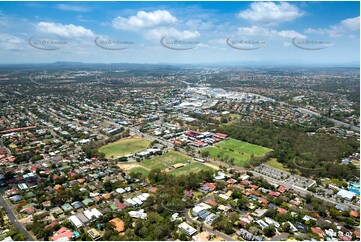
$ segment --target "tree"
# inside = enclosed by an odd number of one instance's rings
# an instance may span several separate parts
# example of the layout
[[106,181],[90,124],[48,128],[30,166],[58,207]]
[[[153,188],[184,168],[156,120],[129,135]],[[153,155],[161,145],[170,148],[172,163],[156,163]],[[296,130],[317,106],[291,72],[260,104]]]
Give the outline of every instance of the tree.
[[289,222],[285,222],[282,226],[283,231],[287,233],[289,232],[291,227]]
[[14,242],[15,241],[24,241],[26,237],[24,234],[19,234],[21,233],[17,234],[13,237]]
[[265,236],[270,237],[274,236],[276,232],[276,229],[275,228],[272,224],[263,229],[263,231],[265,235]]
[[239,199],[238,202],[238,208],[240,209],[244,209],[248,208],[249,200],[247,198],[243,197]]

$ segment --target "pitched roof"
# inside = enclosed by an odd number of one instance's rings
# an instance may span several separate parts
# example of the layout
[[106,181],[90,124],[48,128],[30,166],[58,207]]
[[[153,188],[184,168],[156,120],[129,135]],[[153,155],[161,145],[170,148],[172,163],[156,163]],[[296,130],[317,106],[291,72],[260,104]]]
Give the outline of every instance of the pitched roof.
[[119,232],[123,232],[124,230],[124,221],[122,221],[122,220],[118,218],[115,218],[109,221],[112,225],[113,225],[115,230]]

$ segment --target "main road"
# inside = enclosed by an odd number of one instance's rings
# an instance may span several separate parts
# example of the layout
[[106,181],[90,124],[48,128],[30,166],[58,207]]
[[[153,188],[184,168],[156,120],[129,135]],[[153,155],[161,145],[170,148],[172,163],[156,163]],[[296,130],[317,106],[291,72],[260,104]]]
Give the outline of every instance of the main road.
[[340,202],[338,202],[332,198],[330,198],[319,195],[307,190],[301,189],[297,187],[281,181],[276,180],[260,173],[254,171],[250,171],[254,174],[258,176],[260,176],[264,178],[269,182],[284,186],[285,187],[288,189],[292,189],[302,194],[309,194],[326,202],[331,203],[337,205],[341,205],[344,207],[348,207],[358,211],[359,208],[360,207],[352,204],[348,204]]
[[326,119],[332,122],[337,126],[343,126],[351,129],[355,131],[360,132],[360,127],[354,125],[348,124],[350,123],[345,123],[335,119],[329,118],[318,113],[304,108],[298,107],[297,106],[296,110],[302,113],[304,113],[318,117],[321,117]]

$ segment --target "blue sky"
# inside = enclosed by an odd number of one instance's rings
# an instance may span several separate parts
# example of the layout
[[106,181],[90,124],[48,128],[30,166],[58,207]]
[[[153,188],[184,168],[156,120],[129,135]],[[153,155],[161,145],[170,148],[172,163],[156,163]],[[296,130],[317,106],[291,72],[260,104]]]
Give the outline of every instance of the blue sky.
[[[359,2],[0,2],[0,63],[44,63],[60,61],[77,61],[93,63],[227,63],[289,64],[338,64],[359,63],[360,42],[359,37],[360,33]],[[43,40],[64,41],[60,43],[44,44]]]

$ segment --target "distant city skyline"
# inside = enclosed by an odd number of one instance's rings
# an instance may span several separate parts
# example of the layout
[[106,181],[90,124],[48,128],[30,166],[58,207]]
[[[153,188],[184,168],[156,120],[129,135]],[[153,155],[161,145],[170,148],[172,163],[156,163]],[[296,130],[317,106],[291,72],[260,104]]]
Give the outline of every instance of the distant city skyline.
[[290,65],[312,65],[316,64],[333,65],[358,65],[360,60],[360,32],[359,2],[0,2],[0,64],[49,63],[60,61],[92,63],[144,63],[187,64],[226,63]]

